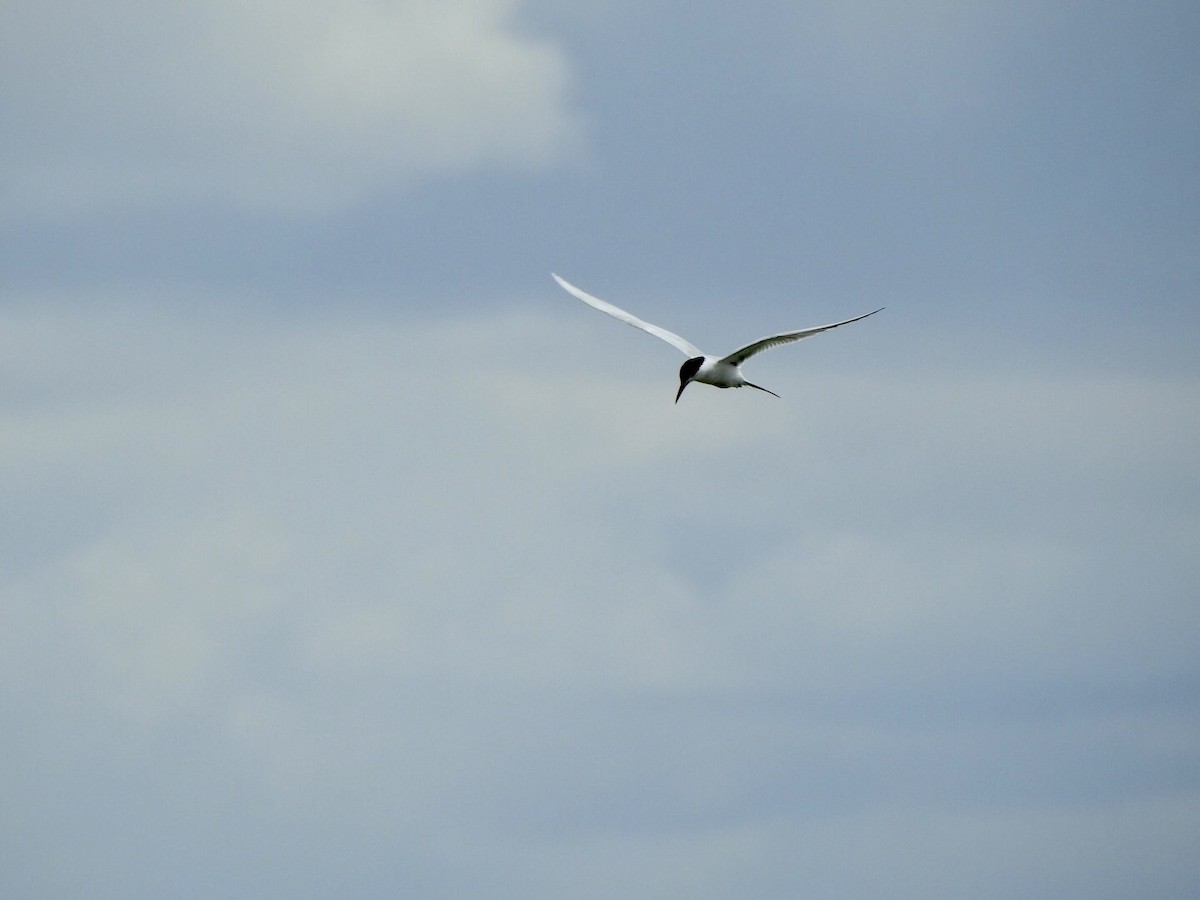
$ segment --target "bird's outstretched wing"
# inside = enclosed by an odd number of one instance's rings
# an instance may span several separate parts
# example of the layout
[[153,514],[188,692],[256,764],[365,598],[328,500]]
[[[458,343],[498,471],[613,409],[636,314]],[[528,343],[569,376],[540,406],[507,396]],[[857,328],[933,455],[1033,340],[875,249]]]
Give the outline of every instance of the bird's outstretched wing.
[[617,307],[585,292],[571,284],[556,274],[552,273],[553,277],[564,290],[593,307],[602,311],[627,324],[642,330],[663,340],[675,347],[690,358],[699,357],[704,355],[698,348],[680,336],[661,327],[644,321]]
[[721,362],[736,366],[742,364],[745,360],[762,351],[775,346],[796,341],[840,326],[861,320],[884,309],[880,308],[871,312],[846,320],[830,324],[777,334],[760,339],[744,346],[734,351],[723,358]]

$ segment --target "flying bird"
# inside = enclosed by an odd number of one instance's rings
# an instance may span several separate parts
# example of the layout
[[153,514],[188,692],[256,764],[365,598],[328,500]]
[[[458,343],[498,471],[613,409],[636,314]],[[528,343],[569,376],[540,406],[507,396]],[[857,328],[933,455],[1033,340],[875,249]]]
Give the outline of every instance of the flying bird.
[[552,272],[553,277],[563,289],[585,303],[627,324],[640,329],[665,341],[689,357],[679,370],[680,385],[675,398],[676,404],[687,385],[692,382],[699,382],[722,388],[737,388],[748,386],[778,397],[774,392],[745,380],[739,368],[747,359],[768,348],[795,341],[850,323],[855,322],[881,311],[882,307],[871,312],[839,322],[771,335],[743,346],[723,357],[709,356],[682,337],[661,327],[644,321],[627,312],[576,287]]

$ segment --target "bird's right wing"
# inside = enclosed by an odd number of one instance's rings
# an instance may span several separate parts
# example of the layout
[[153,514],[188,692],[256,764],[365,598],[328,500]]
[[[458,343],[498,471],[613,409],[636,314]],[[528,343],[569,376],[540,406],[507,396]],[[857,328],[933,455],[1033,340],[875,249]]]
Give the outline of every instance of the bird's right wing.
[[704,355],[698,348],[680,336],[661,327],[644,321],[617,307],[585,292],[571,284],[556,274],[552,273],[553,277],[563,289],[585,303],[627,324],[642,330],[663,340],[675,347],[690,358],[700,357]]

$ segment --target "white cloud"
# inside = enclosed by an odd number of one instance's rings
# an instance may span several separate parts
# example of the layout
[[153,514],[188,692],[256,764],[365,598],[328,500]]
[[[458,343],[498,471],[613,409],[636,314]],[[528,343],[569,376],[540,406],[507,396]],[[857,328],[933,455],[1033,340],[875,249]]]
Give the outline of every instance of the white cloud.
[[165,3],[125,0],[90,3],[53,0],[44,4],[10,4],[4,12],[0,81],[0,109],[11,126],[4,159],[7,212],[53,214],[112,204],[127,206],[187,200],[272,210],[332,209],[427,176],[488,166],[538,167],[564,160],[578,146],[580,121],[568,104],[569,72],[555,45],[520,33],[514,26],[519,0],[397,0],[393,1],[273,0]]

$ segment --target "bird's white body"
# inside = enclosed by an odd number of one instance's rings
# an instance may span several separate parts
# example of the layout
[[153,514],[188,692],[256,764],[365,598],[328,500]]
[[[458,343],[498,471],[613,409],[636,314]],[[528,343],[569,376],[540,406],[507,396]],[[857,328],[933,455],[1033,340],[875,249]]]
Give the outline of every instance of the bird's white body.
[[684,338],[659,326],[644,321],[622,309],[585,292],[552,273],[559,285],[578,299],[623,322],[655,336],[674,346],[689,358],[680,369],[680,386],[676,396],[676,403],[687,384],[695,381],[721,388],[738,388],[747,386],[778,396],[773,392],[747,381],[742,374],[740,367],[748,358],[768,348],[802,339],[870,316],[882,309],[835,323],[775,334],[750,343],[722,357],[705,354]]
[[692,381],[700,382],[721,388],[735,388],[742,387],[748,384],[741,372],[740,366],[729,364],[722,359],[706,355],[696,374],[691,377]]

